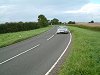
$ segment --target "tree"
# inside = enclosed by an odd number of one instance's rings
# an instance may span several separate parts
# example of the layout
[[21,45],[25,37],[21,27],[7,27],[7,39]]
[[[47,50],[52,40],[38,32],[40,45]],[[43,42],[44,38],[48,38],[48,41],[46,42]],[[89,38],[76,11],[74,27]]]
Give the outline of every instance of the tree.
[[93,19],[91,22],[88,23],[94,23]]
[[75,24],[75,21],[69,21],[68,24]]
[[48,22],[47,18],[43,15],[39,15],[38,18],[38,23],[39,25],[44,27],[47,26],[48,26]]
[[59,20],[55,18],[52,20],[51,19],[51,24],[54,25],[55,25],[59,24]]

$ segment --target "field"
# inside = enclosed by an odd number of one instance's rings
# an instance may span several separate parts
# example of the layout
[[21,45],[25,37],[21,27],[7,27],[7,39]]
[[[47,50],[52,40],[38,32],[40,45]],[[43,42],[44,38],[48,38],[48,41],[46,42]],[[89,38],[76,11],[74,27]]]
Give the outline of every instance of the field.
[[82,25],[94,27],[100,27],[100,23],[99,22],[97,23],[86,23],[82,22],[84,23],[80,22],[82,23],[77,23],[78,25]]
[[97,26],[94,22],[94,24],[84,23],[80,23],[76,24],[70,24],[67,26],[72,26],[76,27],[76,26],[80,28],[88,29],[89,30],[100,31],[100,24],[98,22]]
[[16,32],[12,33],[0,34],[0,47],[2,47],[13,44],[14,43],[24,40],[31,37],[35,36],[48,30],[53,27],[51,26],[47,27],[46,27],[33,30],[26,31]]
[[59,75],[100,75],[100,31],[97,30],[97,31],[90,29],[89,30],[83,27],[84,28],[80,28],[76,26],[77,27],[73,26],[69,26],[69,28],[71,31],[73,36],[72,43],[72,48],[71,48],[69,56],[67,57],[65,61],[58,74]]

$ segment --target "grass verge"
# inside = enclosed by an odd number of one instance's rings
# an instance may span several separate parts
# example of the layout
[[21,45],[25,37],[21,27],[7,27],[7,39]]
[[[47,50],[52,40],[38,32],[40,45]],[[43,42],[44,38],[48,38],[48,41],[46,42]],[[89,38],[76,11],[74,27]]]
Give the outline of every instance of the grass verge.
[[52,26],[48,26],[50,27],[41,28],[33,30],[27,31],[18,32],[12,33],[0,34],[0,47],[4,47],[10,45],[14,43],[17,43],[18,42],[26,39],[37,35],[42,33],[50,29],[51,27],[52,29]]
[[69,55],[65,61],[58,74],[59,75],[100,75],[100,32],[98,31],[94,31],[86,29],[76,27],[70,26],[69,27],[70,31],[71,30],[73,36],[72,43],[72,47]]

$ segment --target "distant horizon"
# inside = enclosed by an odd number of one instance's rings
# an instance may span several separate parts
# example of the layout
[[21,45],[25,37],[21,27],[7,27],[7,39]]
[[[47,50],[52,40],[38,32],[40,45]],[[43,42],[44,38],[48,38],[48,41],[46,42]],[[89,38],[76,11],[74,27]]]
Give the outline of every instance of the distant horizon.
[[[8,22],[8,23],[13,23],[16,22],[17,24],[18,22],[37,22],[37,21],[11,21],[11,22]],[[75,22],[77,23],[89,23],[90,21],[89,22],[76,22],[76,21]],[[0,22],[0,24],[4,24],[7,23],[7,22]],[[94,21],[94,23],[100,23],[100,22],[96,22]],[[68,23],[69,21],[65,22]],[[71,20],[70,20],[71,21]],[[92,21],[92,20],[91,21]],[[63,23],[64,23],[64,22]]]

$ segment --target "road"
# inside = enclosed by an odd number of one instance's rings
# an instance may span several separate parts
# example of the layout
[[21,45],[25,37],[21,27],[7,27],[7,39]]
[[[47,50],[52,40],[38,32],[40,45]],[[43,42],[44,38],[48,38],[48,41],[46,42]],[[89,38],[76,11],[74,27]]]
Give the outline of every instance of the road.
[[57,29],[57,26],[54,27],[50,30],[39,35],[23,41],[6,47],[2,48],[0,48],[0,75],[46,75],[46,74],[54,64],[64,51],[69,43],[70,39],[70,34],[55,34]]

